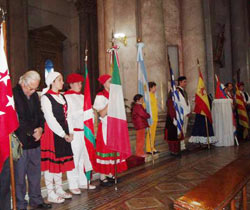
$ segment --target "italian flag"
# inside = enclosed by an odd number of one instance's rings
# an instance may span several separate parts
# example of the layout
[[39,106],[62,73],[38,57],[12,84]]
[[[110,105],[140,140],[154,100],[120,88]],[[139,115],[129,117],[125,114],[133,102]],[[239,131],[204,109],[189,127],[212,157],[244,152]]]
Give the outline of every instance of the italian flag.
[[95,146],[96,146],[94,134],[94,125],[93,121],[94,117],[92,107],[90,90],[89,77],[88,75],[87,64],[85,64],[85,74],[84,93],[84,135],[85,143],[92,166],[87,168],[85,166],[85,174],[87,179],[89,180],[91,179],[91,175],[92,167],[94,168],[95,168],[96,159],[96,155]]
[[131,149],[130,145],[128,129],[126,116],[125,109],[123,93],[117,60],[117,54],[116,49],[113,48],[114,52],[113,60],[114,58],[113,66],[113,70],[110,88],[109,95],[108,111],[107,118],[107,147],[112,150],[119,153],[120,159],[125,159],[131,156]]

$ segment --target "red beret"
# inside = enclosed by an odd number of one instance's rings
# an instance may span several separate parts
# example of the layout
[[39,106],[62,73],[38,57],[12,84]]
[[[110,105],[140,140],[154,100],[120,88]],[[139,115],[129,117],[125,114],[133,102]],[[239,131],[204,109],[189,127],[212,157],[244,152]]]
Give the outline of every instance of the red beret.
[[83,82],[84,81],[84,77],[82,75],[75,73],[71,73],[73,74],[69,74],[67,77],[66,82],[68,83]]
[[111,78],[111,76],[107,74],[103,75],[98,78],[99,83],[100,82],[103,86],[107,80]]
[[244,82],[239,82],[238,85],[238,87],[243,86],[244,86]]

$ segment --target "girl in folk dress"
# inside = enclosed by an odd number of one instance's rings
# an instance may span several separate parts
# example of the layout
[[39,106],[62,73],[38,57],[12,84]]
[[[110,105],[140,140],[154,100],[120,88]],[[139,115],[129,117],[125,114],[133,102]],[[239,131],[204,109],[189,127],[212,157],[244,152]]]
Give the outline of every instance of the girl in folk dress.
[[97,154],[96,165],[96,172],[100,172],[100,182],[101,186],[110,186],[114,183],[115,167],[115,162],[117,166],[117,173],[127,170],[127,166],[126,161],[119,158],[119,154],[115,155],[115,152],[106,147],[107,137],[107,114],[109,98],[109,93],[111,77],[110,75],[103,75],[98,78],[98,81],[104,86],[104,90],[98,93],[95,99],[94,103],[93,108],[96,109],[100,116],[100,122],[98,126],[96,141],[96,150]]
[[55,203],[63,203],[67,199],[71,198],[72,195],[64,191],[62,187],[62,173],[72,170],[74,168],[73,155],[70,142],[72,141],[73,135],[69,133],[68,125],[67,120],[67,104],[65,98],[59,92],[62,88],[64,83],[63,78],[61,74],[57,72],[52,72],[47,75],[46,82],[47,88],[44,89],[42,95],[41,100],[41,104],[44,115],[46,121],[45,126],[45,130],[41,140],[41,169],[44,173],[45,183],[47,188],[48,194],[48,201]]

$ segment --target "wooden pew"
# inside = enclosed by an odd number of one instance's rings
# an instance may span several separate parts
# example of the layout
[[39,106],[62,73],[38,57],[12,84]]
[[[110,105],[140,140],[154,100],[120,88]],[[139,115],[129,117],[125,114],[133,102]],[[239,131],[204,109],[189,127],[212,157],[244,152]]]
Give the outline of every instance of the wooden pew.
[[232,210],[236,209],[235,204],[235,196],[242,190],[243,209],[247,210],[247,197],[246,186],[250,178],[250,157],[241,157],[227,165],[214,174],[210,176],[204,181],[183,196],[174,201],[174,208],[178,210],[192,209],[201,210],[223,209],[225,207],[230,204]]

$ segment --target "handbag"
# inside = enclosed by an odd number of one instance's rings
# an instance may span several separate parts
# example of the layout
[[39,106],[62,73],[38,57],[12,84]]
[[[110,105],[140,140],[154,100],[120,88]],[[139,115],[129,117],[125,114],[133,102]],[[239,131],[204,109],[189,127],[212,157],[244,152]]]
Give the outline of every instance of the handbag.
[[23,154],[23,150],[22,145],[19,139],[18,138],[15,133],[12,133],[11,136],[11,141],[12,153],[13,159],[14,161],[18,161],[22,155]]

